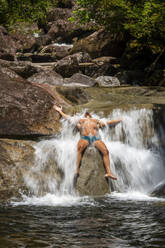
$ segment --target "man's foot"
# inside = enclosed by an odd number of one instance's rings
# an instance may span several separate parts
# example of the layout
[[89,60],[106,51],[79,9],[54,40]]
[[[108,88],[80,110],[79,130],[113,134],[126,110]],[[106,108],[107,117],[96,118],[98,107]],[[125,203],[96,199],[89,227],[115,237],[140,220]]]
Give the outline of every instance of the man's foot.
[[113,174],[109,173],[107,173],[106,175],[105,173],[105,178],[110,178],[114,180],[118,180],[117,179]]

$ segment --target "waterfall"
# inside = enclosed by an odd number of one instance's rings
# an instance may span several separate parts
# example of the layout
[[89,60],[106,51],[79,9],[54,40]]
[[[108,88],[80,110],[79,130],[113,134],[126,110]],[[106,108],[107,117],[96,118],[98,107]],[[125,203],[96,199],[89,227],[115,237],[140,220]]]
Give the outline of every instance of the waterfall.
[[[101,138],[105,143],[110,153],[110,158],[112,173],[117,176],[118,180],[117,181],[113,181],[111,187],[118,192],[129,192],[136,191],[147,194],[158,183],[165,177],[165,168],[163,165],[163,160],[159,152],[159,140],[154,130],[153,117],[153,111],[144,109],[125,111],[116,108],[107,118],[101,118],[102,114],[101,112],[100,115],[93,114],[93,118],[98,118],[103,121],[115,119],[122,117],[123,121],[114,127],[107,127],[99,131]],[[33,168],[24,177],[26,183],[33,195],[38,195],[53,194],[57,196],[76,195],[73,185],[73,179],[76,168],[76,148],[80,135],[75,129],[75,124],[79,118],[83,117],[84,112],[78,114],[73,118],[71,123],[65,120],[62,121],[62,127],[61,134],[57,137],[39,142],[34,146],[35,150],[35,162]]]

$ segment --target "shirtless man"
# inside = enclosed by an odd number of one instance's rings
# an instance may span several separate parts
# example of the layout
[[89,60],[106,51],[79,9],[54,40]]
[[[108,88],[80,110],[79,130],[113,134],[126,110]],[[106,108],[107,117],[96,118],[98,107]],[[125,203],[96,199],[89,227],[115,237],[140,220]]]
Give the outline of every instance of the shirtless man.
[[[97,119],[93,119],[90,113],[86,112],[84,116],[85,118],[79,120],[77,124],[77,128],[78,128],[80,132],[81,138],[78,143],[77,148],[77,158],[76,175],[78,178],[79,174],[79,169],[83,151],[87,148],[88,145],[92,144],[102,153],[103,157],[103,159],[106,171],[105,178],[110,178],[114,180],[118,180],[117,179],[112,173],[110,169],[110,165],[109,152],[106,146],[103,141],[99,138],[98,133],[99,128],[101,128],[105,127],[105,123]],[[54,109],[59,112],[62,117],[69,120],[69,116],[62,112],[62,108],[58,107],[54,104]],[[115,124],[119,123],[123,120],[121,118],[117,120],[107,121],[107,124],[112,125],[110,124]]]

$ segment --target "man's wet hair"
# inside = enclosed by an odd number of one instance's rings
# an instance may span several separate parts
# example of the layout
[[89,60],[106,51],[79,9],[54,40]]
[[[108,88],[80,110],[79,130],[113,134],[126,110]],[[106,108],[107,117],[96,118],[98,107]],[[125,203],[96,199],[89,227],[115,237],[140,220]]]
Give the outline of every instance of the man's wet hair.
[[93,117],[91,115],[87,110],[84,115],[85,117],[89,116],[91,118]]

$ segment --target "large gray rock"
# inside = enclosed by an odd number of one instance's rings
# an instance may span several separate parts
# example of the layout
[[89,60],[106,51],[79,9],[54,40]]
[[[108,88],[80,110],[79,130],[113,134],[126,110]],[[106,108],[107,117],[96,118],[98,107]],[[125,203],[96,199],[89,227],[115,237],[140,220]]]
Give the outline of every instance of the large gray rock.
[[75,86],[80,87],[90,87],[97,86],[98,84],[96,80],[92,78],[87,76],[80,73],[78,73],[74,74],[72,77],[68,78],[65,78],[64,81],[64,85],[67,86],[73,87],[73,86],[77,87]]
[[34,74],[34,75],[27,79],[28,81],[33,83],[46,84],[44,83],[57,86],[62,86],[63,84],[63,80],[62,76],[56,73],[55,71],[51,70],[45,70],[39,73]]
[[86,151],[84,153],[81,163],[80,172],[80,176],[79,176],[77,181],[76,188],[80,195],[89,195],[96,196],[103,195],[107,193],[110,193],[110,189],[108,181],[105,179],[104,174],[105,176],[105,171],[102,157],[98,150],[94,147],[87,147]]
[[71,77],[73,74],[78,72],[79,71],[79,67],[78,62],[76,57],[72,56],[68,56],[60,60],[55,64],[54,69],[55,71],[64,77]]

